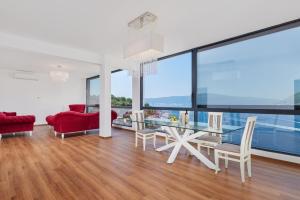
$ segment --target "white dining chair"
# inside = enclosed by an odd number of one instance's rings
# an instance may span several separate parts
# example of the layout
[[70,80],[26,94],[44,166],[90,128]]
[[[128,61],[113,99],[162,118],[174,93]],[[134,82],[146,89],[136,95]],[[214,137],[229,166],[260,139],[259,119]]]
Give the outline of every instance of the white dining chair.
[[225,168],[228,168],[228,160],[234,161],[240,163],[240,167],[241,177],[242,182],[245,182],[245,163],[247,163],[247,167],[248,175],[250,178],[252,176],[251,169],[251,147],[253,134],[256,121],[256,117],[254,116],[252,117],[248,117],[247,120],[246,124],[242,137],[240,146],[232,144],[228,144],[226,143],[217,145],[215,148],[215,155],[216,173],[220,170],[219,165],[219,158],[221,158],[225,160]]
[[146,146],[146,141],[149,139],[153,139],[153,145],[155,149],[156,139],[156,131],[152,129],[149,129],[145,128],[145,126],[144,119],[145,119],[143,110],[139,110],[137,111],[133,111],[131,116],[133,128],[135,129],[135,147],[139,146],[138,145],[138,139],[142,139],[143,143],[143,149],[145,152]]
[[197,138],[192,142],[197,143],[197,147],[198,151],[201,151],[201,147],[203,147],[207,148],[207,152],[209,156],[210,154],[210,149],[214,149],[214,147],[222,142],[222,134],[209,133],[209,131],[213,132],[214,131],[219,132],[221,133],[222,129],[222,125],[223,113],[221,112],[208,112],[208,132],[202,136],[201,136]]

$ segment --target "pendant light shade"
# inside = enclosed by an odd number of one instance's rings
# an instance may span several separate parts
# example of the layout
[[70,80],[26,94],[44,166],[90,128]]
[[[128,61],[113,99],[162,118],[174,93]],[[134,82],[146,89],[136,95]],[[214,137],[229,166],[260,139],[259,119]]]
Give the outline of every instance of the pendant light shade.
[[69,78],[69,73],[64,71],[50,71],[50,73],[49,74],[51,79],[56,82],[66,82]]

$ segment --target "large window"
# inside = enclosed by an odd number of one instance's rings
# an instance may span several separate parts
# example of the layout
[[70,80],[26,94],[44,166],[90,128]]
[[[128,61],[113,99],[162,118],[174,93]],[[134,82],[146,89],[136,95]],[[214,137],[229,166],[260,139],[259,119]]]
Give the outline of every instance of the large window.
[[[131,111],[132,103],[132,77],[129,75],[127,70],[117,70],[112,72],[111,77],[111,101],[112,107],[118,114],[118,116],[122,116],[127,112]],[[88,78],[86,82],[86,93],[87,111],[90,112],[95,112],[99,110],[99,106],[100,84],[100,79],[99,75],[94,77]]]
[[199,107],[218,108],[273,109],[294,110],[295,106],[300,105],[300,26],[282,31],[262,36],[207,50],[199,51],[197,56],[198,66],[197,103]]
[[131,107],[132,105],[132,77],[129,75],[127,70],[121,70],[123,71],[119,71],[112,73],[111,78],[111,87],[112,101],[111,99],[112,106],[123,107],[121,106]]
[[131,112],[132,102],[132,76],[129,75],[127,70],[121,70],[123,71],[119,71],[112,73],[111,80],[111,92],[112,96],[111,99],[112,109],[117,112],[119,117],[121,117]]
[[143,102],[145,107],[176,107],[187,108],[192,106],[192,100],[191,96],[192,92],[192,87],[191,74],[192,70],[191,57],[191,53],[186,53],[177,56],[165,59],[158,61],[157,68],[157,73],[152,75],[147,75],[143,77],[143,98],[144,96]]
[[87,98],[86,96],[87,105],[92,105],[99,104],[100,86],[100,81],[99,76],[95,76],[97,77],[92,77],[87,79],[86,84],[86,88],[87,88],[86,92]]
[[[212,44],[193,49],[188,53],[181,54],[164,58],[159,61],[157,74],[143,77],[143,107],[151,117],[171,118],[170,116],[178,116],[179,111],[187,109],[193,117],[189,117],[197,122],[207,122],[207,112],[212,111],[224,112],[223,117],[223,125],[233,125],[244,126],[248,116],[253,115],[258,117],[253,139],[253,148],[300,156],[300,119],[298,115],[300,111],[300,20],[288,23]],[[223,142],[239,144],[241,139],[242,130],[223,136]]]
[[[207,48],[199,49],[197,53],[197,105],[199,109],[224,109],[229,112],[224,113],[223,118],[224,125],[233,125],[244,126],[248,116],[253,115],[258,116],[252,144],[254,148],[296,155],[300,155],[299,147],[300,141],[299,117],[295,115],[236,113],[237,110],[244,112],[248,110],[260,110],[263,112],[281,113],[281,111],[296,111],[300,102],[300,27],[294,27],[288,29],[277,31],[273,29],[267,33],[251,36],[251,38],[240,38],[227,44],[223,44]],[[224,136],[223,142],[239,144],[241,139],[242,130]],[[199,121],[206,121],[206,112],[199,112],[197,117]]]

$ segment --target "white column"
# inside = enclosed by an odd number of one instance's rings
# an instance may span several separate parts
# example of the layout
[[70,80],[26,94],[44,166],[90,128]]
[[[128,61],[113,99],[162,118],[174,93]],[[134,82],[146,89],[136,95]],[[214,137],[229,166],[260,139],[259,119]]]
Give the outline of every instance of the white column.
[[137,110],[140,110],[141,109],[140,106],[140,76],[138,76],[139,72],[137,73],[136,74],[132,76],[132,109],[133,111]]
[[109,66],[100,66],[100,103],[99,101],[100,109],[100,120],[99,125],[100,123],[100,129],[99,136],[102,137],[111,137],[111,71]]

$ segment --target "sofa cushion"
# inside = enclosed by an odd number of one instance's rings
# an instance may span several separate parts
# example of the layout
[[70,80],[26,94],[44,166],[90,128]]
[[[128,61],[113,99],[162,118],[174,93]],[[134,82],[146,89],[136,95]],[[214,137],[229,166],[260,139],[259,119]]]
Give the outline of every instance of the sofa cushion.
[[[1,113],[0,116],[0,133],[3,134],[8,134],[14,132],[32,131],[35,120],[35,116],[31,115],[21,116],[7,116],[3,113]],[[14,113],[10,114],[13,115]]]
[[7,116],[16,116],[18,114],[15,112],[2,112]]
[[60,133],[76,132],[78,131],[89,130],[87,129],[88,125],[88,120],[86,116],[86,114],[72,111],[65,111],[67,112],[62,112],[55,115],[54,126],[54,130]]
[[85,112],[85,104],[73,104],[69,105],[70,112],[71,111],[83,113]]
[[7,116],[3,118],[1,118],[0,123],[1,124],[10,124],[27,123],[34,123],[35,121],[35,116],[31,115],[28,115],[24,116]]

